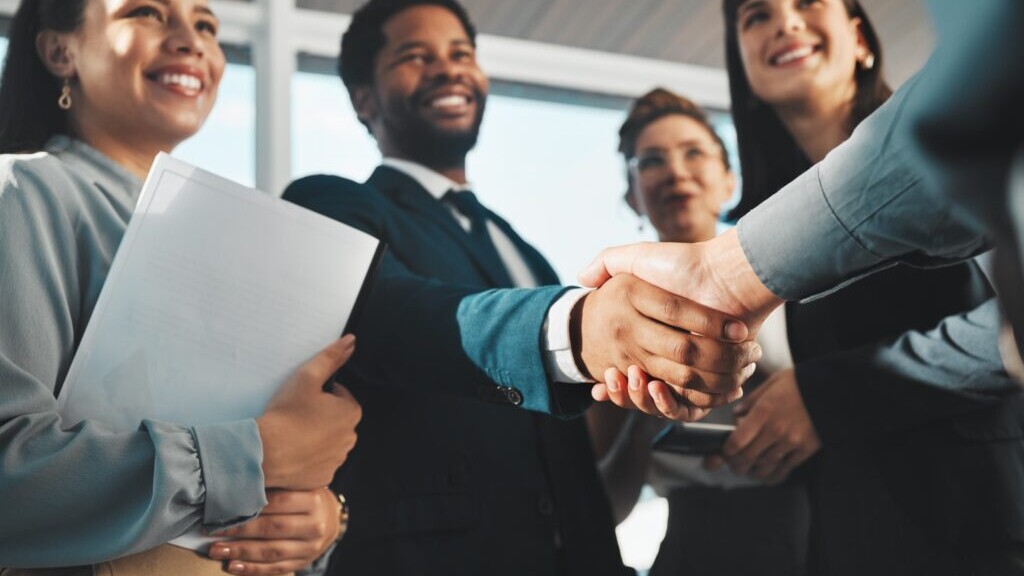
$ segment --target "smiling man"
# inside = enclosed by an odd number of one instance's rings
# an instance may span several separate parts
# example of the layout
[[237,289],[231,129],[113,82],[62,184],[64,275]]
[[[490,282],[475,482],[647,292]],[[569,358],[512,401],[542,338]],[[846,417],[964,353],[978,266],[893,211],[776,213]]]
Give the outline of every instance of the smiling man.
[[351,503],[351,528],[334,555],[332,571],[336,574],[598,576],[627,574],[617,550],[612,519],[596,470],[585,427],[577,417],[588,406],[591,377],[639,361],[666,381],[685,383],[684,402],[663,394],[660,401],[683,418],[702,415],[701,408],[733,398],[761,352],[732,319],[628,277],[591,292],[562,287],[549,264],[500,217],[482,206],[470,190],[464,160],[476,142],[488,95],[488,79],[476,62],[475,32],[463,8],[452,0],[372,0],[357,11],[343,39],[340,71],[359,117],[375,138],[385,159],[364,186],[333,176],[314,176],[291,184],[284,197],[382,238],[390,245],[356,331],[360,346],[345,375],[363,408],[359,445],[335,481]]

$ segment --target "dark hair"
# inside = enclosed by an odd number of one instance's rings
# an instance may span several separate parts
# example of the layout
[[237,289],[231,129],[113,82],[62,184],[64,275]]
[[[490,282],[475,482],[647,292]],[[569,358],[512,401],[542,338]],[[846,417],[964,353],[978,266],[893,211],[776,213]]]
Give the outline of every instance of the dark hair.
[[22,0],[10,26],[8,50],[0,83],[0,153],[30,152],[40,150],[51,136],[68,133],[68,114],[57,106],[61,81],[49,72],[37,53],[36,38],[41,31],[72,32],[80,26],[83,19],[86,0]]
[[[726,64],[742,174],[742,191],[740,200],[728,216],[728,220],[737,220],[809,168],[811,164],[771,107],[758,99],[753,93],[748,81],[739,53],[737,11],[746,0],[723,0],[726,37]],[[858,0],[842,0],[850,18],[861,18],[861,31],[868,46],[874,56],[874,66],[869,69],[857,68],[855,73],[856,93],[849,127],[850,131],[886,101],[893,92],[882,77],[883,61],[882,48],[875,30]]]
[[383,28],[387,21],[399,13],[410,8],[423,5],[439,6],[450,11],[459,19],[472,43],[475,45],[476,31],[464,7],[455,0],[370,0],[356,11],[347,30],[342,36],[338,70],[340,77],[350,93],[358,86],[372,85],[374,80],[374,68],[377,55],[386,43]]
[[722,140],[709,121],[706,113],[700,106],[688,99],[663,88],[655,88],[634,101],[626,118],[619,131],[619,151],[628,160],[636,154],[636,141],[642,131],[651,124],[662,118],[675,115],[683,116],[693,119],[706,129],[721,149],[723,161],[727,171],[730,167],[727,150]]

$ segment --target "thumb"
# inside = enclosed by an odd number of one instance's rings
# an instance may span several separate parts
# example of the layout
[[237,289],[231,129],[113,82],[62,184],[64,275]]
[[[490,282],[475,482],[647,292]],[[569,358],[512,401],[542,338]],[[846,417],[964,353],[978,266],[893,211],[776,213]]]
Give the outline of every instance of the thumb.
[[587,287],[598,287],[615,275],[632,272],[632,263],[641,248],[651,243],[640,243],[604,249],[579,275],[578,279],[581,285]]
[[306,377],[301,379],[303,387],[315,388],[320,389],[327,380],[349,360],[354,352],[356,338],[352,335],[346,335],[330,344],[308,361],[298,371]]

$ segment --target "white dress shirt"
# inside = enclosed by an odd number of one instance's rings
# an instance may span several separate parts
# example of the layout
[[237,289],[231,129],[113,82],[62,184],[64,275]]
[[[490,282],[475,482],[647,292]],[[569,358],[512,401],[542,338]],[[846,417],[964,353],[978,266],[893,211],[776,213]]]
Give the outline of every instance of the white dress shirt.
[[[570,313],[575,305],[590,290],[577,288],[568,291],[550,307],[544,325],[544,360],[549,378],[558,382],[593,382],[579,370],[573,354],[569,328]],[[531,271],[525,259],[509,237],[492,220],[488,219],[487,230],[503,264],[517,288],[532,288],[538,286],[538,281]],[[460,184],[433,170],[415,162],[391,157],[384,157],[382,164],[410,176],[440,202],[448,191],[472,190],[469,184]],[[448,203],[443,203],[463,229],[469,232],[471,224],[468,218]]]

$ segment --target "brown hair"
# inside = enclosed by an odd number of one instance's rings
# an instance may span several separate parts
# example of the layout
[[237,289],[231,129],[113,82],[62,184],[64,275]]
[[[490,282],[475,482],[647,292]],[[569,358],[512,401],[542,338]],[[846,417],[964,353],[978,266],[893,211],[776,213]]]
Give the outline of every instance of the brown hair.
[[699,106],[690,100],[663,88],[656,88],[637,99],[632,105],[625,121],[619,131],[619,151],[628,161],[636,154],[636,141],[642,131],[651,124],[664,117],[674,115],[684,116],[695,120],[707,130],[721,149],[723,161],[727,170],[731,169],[724,143],[709,121],[706,112]]

